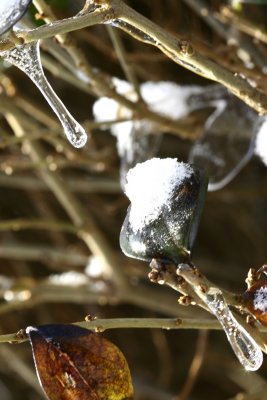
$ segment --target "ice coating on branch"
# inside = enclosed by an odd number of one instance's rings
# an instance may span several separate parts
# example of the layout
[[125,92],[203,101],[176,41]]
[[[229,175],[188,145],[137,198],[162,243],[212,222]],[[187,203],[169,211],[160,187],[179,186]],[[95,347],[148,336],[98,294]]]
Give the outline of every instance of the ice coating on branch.
[[266,165],[267,165],[267,118],[265,117],[261,126],[257,134],[255,146],[255,154],[261,158],[262,162]]
[[236,319],[227,304],[221,293],[217,292],[214,296],[209,294],[206,299],[206,303],[210,309],[217,318],[222,325],[225,332],[228,340],[239,361],[247,371],[255,371],[259,369],[262,364],[263,360],[263,355],[261,350],[255,341],[252,337]]
[[228,340],[239,361],[247,371],[255,371],[259,369],[263,361],[263,355],[260,347],[250,333],[241,317],[234,313],[229,307],[221,290],[206,280],[204,276],[198,272],[195,268],[187,264],[179,264],[177,271],[177,274],[183,277],[192,287],[195,292],[208,307],[211,312],[215,315],[222,326],[226,334]]
[[134,232],[142,230],[143,226],[157,219],[162,209],[163,205],[168,205],[170,199],[173,194],[175,188],[181,183],[192,175],[194,171],[190,165],[178,162],[177,159],[169,158],[164,159],[152,158],[151,160],[138,164],[127,173],[127,182],[125,188],[125,192],[131,203],[131,209],[129,217],[129,221]]
[[1,0],[0,3],[0,36],[4,33],[14,25],[18,20],[22,18],[22,17],[26,11],[28,6],[31,2],[33,0]]
[[72,145],[78,148],[84,146],[87,140],[87,134],[81,125],[76,121],[56,94],[47,80],[44,74],[41,62],[39,46],[39,42],[31,43],[19,46],[7,51],[0,52],[0,57],[7,61],[21,70],[30,78],[43,95],[57,116],[61,123],[65,134]]

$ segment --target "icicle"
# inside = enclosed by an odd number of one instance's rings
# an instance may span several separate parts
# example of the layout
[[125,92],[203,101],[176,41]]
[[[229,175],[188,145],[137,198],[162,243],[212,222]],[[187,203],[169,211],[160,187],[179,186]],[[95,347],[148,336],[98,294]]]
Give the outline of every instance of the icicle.
[[220,289],[212,286],[204,277],[199,274],[197,270],[187,264],[179,264],[177,272],[179,276],[181,276],[190,284],[191,284],[196,293],[216,317],[221,324],[232,347],[232,348],[238,359],[245,369],[251,371],[255,371],[259,369],[263,361],[263,355],[259,346],[256,342],[243,326],[238,322],[229,308]]
[[223,298],[222,294],[218,291],[213,295],[206,295],[206,303],[209,308],[217,318],[221,324],[225,332],[234,352],[239,360],[246,370],[254,371],[259,369],[263,361],[263,355],[259,347],[255,341],[245,329],[239,324]]
[[87,138],[87,134],[83,128],[72,116],[58,97],[47,80],[44,74],[41,62],[39,47],[39,42],[18,46],[8,51],[0,52],[1,57],[24,72],[34,83],[43,95],[57,116],[63,127],[65,133],[70,143],[75,147],[79,148],[85,145]]

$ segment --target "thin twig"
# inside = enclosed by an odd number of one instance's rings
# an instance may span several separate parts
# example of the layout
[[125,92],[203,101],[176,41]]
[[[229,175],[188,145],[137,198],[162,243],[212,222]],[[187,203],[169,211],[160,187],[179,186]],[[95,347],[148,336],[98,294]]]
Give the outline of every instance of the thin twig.
[[195,354],[188,372],[187,378],[185,383],[182,389],[176,399],[177,400],[186,400],[189,398],[190,394],[192,391],[197,379],[199,372],[204,360],[204,357],[206,349],[208,336],[208,331],[206,330],[200,330],[199,333],[196,348]]
[[267,31],[266,27],[258,25],[254,22],[250,21],[242,15],[235,13],[234,11],[227,7],[223,7],[221,11],[221,18],[229,23],[230,23],[242,32],[243,32],[262,42],[267,44]]
[[[121,270],[114,252],[110,247],[103,235],[92,218],[72,192],[67,187],[65,182],[57,171],[50,171],[44,168],[40,170],[41,175],[46,184],[47,184],[55,195],[62,206],[66,211],[68,213],[74,224],[80,231],[80,236],[89,248],[92,253],[99,256],[107,270],[109,275],[113,277],[113,281],[121,285],[126,284],[125,278]],[[40,143],[32,142],[25,140],[25,144],[28,146],[31,159],[35,162],[42,163],[46,158],[45,150],[42,147]],[[6,118],[18,137],[25,137],[25,130],[19,119],[11,114],[6,114]]]
[[[220,330],[221,328],[216,320],[207,319],[199,320],[195,319],[165,318],[116,318],[112,319],[93,319],[89,321],[83,321],[72,324],[90,330],[98,332],[102,332],[109,329],[164,329],[168,330],[173,329],[205,329]],[[25,337],[20,338],[17,332],[12,334],[0,335],[0,343],[14,342],[17,343],[23,342],[28,339]]]
[[[216,319],[203,319],[181,318],[124,318],[96,319],[90,317],[88,321],[81,321],[72,324],[89,330],[91,331],[102,332],[109,329],[159,329],[170,330],[172,329],[177,330],[181,329],[188,330],[186,329],[203,330],[221,330],[222,328]],[[18,343],[26,341],[28,337],[19,337],[18,333],[12,333],[10,334],[0,335],[0,343],[14,342]],[[266,332],[267,328],[262,326],[262,332]]]
[[107,30],[112,41],[114,47],[116,51],[118,58],[125,75],[127,79],[132,85],[138,98],[140,99],[141,97],[140,90],[137,79],[128,61],[126,51],[123,44],[121,37],[118,31],[114,28],[110,26],[107,26]]
[[[107,178],[97,177],[99,178],[92,178],[88,177],[85,183],[84,179],[65,178],[65,181],[70,189],[75,192],[84,193],[121,193],[121,188],[118,180],[111,177]],[[5,187],[24,190],[42,191],[46,191],[50,190],[44,182],[34,177],[23,174],[24,175],[8,175],[0,173],[0,187]]]

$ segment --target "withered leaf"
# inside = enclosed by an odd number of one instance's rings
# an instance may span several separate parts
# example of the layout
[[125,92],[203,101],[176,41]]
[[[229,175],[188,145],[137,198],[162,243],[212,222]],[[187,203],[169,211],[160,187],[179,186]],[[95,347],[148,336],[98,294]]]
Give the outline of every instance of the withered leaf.
[[28,327],[26,331],[30,338],[38,377],[41,384],[47,396],[51,400],[124,400],[133,398],[133,390],[129,368],[126,359],[120,350],[112,343],[100,335],[74,325],[60,325],[55,324],[36,327]]

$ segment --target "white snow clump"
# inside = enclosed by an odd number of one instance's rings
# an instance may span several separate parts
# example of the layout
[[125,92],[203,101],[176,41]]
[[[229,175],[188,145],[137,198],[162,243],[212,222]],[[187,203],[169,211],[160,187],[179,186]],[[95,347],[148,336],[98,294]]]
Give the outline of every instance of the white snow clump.
[[127,173],[127,182],[125,188],[125,193],[131,202],[131,208],[129,217],[129,221],[134,232],[142,230],[143,226],[157,219],[161,212],[163,204],[168,206],[171,197],[176,187],[193,174],[193,168],[189,165],[178,161],[174,158],[167,158],[163,159],[156,158],[138,164]]
[[[175,120],[187,115],[190,111],[187,101],[190,95],[197,94],[203,92],[203,88],[199,86],[180,86],[176,83],[167,81],[153,82],[148,81],[140,85],[140,90],[142,98],[151,110]],[[143,133],[153,133],[154,125],[147,121],[127,121],[112,125],[111,132],[117,139],[117,146],[119,155],[131,154],[132,138],[133,129],[139,129],[141,124]],[[119,119],[117,118],[127,118],[131,119],[132,115],[132,111],[120,105],[115,100],[106,97],[102,97],[93,104],[93,113],[96,120],[100,122]],[[113,83],[116,90],[119,94],[123,95],[133,102],[137,102],[137,97],[131,84],[125,81],[113,77]]]
[[262,286],[264,287],[261,287],[256,291],[253,303],[254,307],[255,310],[259,310],[263,312],[266,312],[267,310],[267,288],[266,286]]

